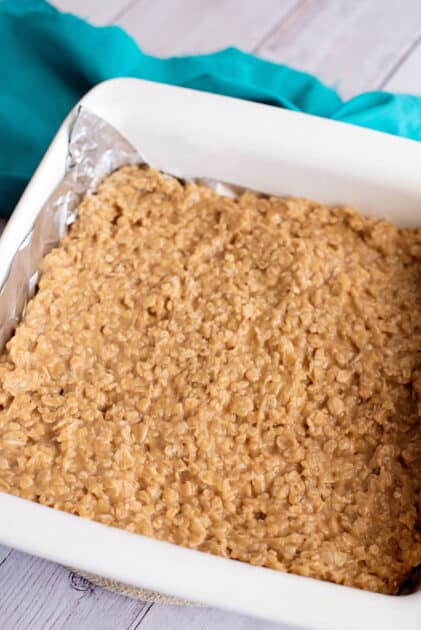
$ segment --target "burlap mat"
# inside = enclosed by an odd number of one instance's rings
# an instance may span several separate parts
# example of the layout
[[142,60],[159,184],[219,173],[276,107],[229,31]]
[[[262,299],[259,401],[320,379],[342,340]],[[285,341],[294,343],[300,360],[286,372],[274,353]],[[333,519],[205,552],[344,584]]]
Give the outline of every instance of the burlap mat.
[[203,606],[203,604],[195,603],[168,595],[161,594],[147,589],[135,587],[127,584],[115,581],[111,579],[105,578],[75,569],[70,569],[76,574],[99,586],[103,587],[109,590],[128,597],[148,602],[171,605],[178,605],[194,607]]

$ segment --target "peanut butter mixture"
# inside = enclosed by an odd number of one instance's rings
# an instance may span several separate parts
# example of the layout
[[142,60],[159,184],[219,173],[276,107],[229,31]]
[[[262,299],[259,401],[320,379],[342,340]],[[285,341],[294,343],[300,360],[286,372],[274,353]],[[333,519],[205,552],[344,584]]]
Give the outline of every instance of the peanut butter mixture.
[[304,199],[262,198],[248,192],[234,201],[203,187],[183,184],[142,167],[129,166],[114,173],[80,205],[80,215],[62,244],[44,258],[39,290],[0,359],[0,489],[66,511],[138,533],[242,561],[384,593],[395,593],[412,568],[421,562],[421,445],[420,422],[421,370],[421,230],[400,230],[386,221],[364,218],[352,208],[332,208]]

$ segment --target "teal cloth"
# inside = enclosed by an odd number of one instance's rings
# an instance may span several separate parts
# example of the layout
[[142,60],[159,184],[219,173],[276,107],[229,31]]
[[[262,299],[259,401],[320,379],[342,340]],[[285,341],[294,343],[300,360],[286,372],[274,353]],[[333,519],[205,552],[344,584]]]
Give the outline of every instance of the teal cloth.
[[206,55],[161,59],[143,53],[129,36],[118,27],[95,27],[72,15],[59,12],[43,0],[0,0],[0,39],[2,51],[0,66],[0,215],[9,215],[64,117],[83,94],[100,81],[114,77],[130,76],[183,86],[271,104],[290,109],[331,118],[414,139],[421,140],[421,97],[377,92],[365,93],[344,103],[335,91],[311,75],[263,60],[234,48]]

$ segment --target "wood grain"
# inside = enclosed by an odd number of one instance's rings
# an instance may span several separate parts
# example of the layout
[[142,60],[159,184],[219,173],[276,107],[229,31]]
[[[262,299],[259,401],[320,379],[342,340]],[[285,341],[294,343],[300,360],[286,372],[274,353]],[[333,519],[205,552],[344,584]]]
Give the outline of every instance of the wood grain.
[[72,13],[89,21],[97,25],[105,25],[110,23],[133,4],[133,0],[56,0],[51,3],[62,11]]
[[12,552],[13,551],[9,548],[2,545],[0,545],[0,569],[5,562],[9,556]]
[[155,55],[167,56],[194,53],[202,53],[230,46],[236,46],[250,51],[270,30],[278,22],[297,4],[297,0],[264,0],[241,2],[237,0],[174,0],[170,3],[166,0],[139,0],[115,22],[126,29],[138,42],[145,51]]
[[281,626],[210,608],[196,608],[151,604],[124,597],[101,588],[64,567],[0,546],[0,630],[134,630],[140,628],[147,630],[166,630],[182,628],[188,630],[293,630],[288,626]]
[[0,567],[0,603],[1,619],[0,626],[2,630],[49,630],[64,629],[91,630],[95,628],[102,630],[112,630],[138,627],[149,604],[124,597],[95,586],[88,581],[62,567],[13,550]]
[[224,630],[294,630],[291,626],[275,624],[252,619],[246,616],[229,613],[214,609],[203,609],[172,606],[154,605],[153,609],[150,611],[143,621],[141,626],[141,630]]
[[421,95],[421,38],[419,38],[405,57],[399,60],[393,72],[381,86],[384,90],[409,94]]
[[342,95],[347,98],[363,91],[377,89],[388,75],[398,59],[404,55],[418,37],[421,29],[421,2],[417,0],[403,0],[399,2],[392,0],[352,0],[304,0],[279,25],[268,38],[259,45],[256,50],[261,56],[313,73],[330,85],[337,87]]

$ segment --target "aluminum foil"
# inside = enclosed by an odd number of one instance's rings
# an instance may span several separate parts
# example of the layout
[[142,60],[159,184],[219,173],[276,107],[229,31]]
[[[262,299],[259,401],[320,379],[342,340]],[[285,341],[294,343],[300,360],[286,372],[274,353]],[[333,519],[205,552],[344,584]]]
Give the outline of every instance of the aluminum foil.
[[[124,165],[136,163],[146,163],[145,158],[111,125],[85,108],[80,106],[74,113],[74,120],[70,126],[65,171],[65,175],[54,192],[43,206],[35,222],[22,242],[11,264],[8,275],[0,289],[0,351],[12,334],[17,324],[25,314],[26,304],[35,291],[39,277],[38,269],[42,258],[53,248],[58,245],[77,216],[77,209],[85,194],[93,192],[101,181],[113,171]],[[243,188],[205,178],[184,177],[186,181],[192,181],[212,187],[220,194],[236,196]]]
[[8,275],[0,290],[0,350],[12,334],[17,324],[24,315],[27,302],[35,291],[39,276],[38,271],[42,257],[61,242],[69,226],[76,219],[78,206],[86,193],[93,192],[101,180],[117,168],[126,164],[143,162],[144,160],[128,141],[119,134],[111,125],[84,108],[79,107],[75,113],[74,120],[70,127],[65,170],[65,176],[42,208],[35,222],[20,245],[12,261]]

